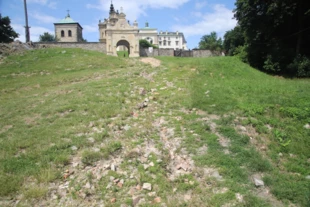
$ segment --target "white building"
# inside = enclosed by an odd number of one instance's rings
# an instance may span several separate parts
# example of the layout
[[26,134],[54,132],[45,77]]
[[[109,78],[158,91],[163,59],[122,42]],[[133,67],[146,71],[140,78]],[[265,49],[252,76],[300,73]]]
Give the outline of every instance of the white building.
[[148,22],[146,22],[145,27],[139,29],[139,37],[140,39],[144,39],[153,44],[159,47],[159,48],[170,49],[179,50],[177,49],[187,50],[187,43],[185,39],[184,34],[180,32],[162,32],[162,31],[158,33],[156,28],[150,28]]
[[140,28],[139,31],[139,35],[140,39],[144,39],[151,43],[152,44],[158,46],[158,40],[157,29],[155,28],[151,28],[150,29],[149,24],[147,21],[144,28]]
[[167,32],[169,31],[163,32],[162,31],[158,33],[158,36],[159,48],[172,48],[176,50],[180,49],[185,50],[187,50],[187,43],[186,41],[183,33],[176,31],[178,32]]

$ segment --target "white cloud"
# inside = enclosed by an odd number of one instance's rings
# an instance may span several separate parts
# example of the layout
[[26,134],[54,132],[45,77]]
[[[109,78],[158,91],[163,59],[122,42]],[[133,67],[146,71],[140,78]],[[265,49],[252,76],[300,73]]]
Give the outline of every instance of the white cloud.
[[[160,8],[168,8],[175,9],[181,6],[190,0],[129,0],[131,1],[125,0],[118,0],[117,2],[113,3],[114,5],[115,10],[120,10],[120,6],[124,8],[124,12],[127,16],[127,19],[132,20],[132,21],[137,19],[138,17],[142,15],[147,16],[146,9],[151,8],[159,9]],[[97,0],[99,1],[97,5],[91,4],[87,4],[86,7],[90,9],[93,8],[98,9],[104,11],[109,11],[110,5],[110,1],[102,0]]]
[[213,31],[217,32],[218,36],[223,36],[225,32],[231,29],[232,29],[236,26],[237,22],[233,17],[233,11],[228,9],[223,5],[218,4],[212,6],[212,10],[214,10],[210,13],[202,14],[202,16],[199,21],[193,24],[189,25],[175,25],[171,28],[175,31],[179,31],[184,33],[186,37],[188,37],[198,35],[203,35],[211,33]]
[[207,5],[207,2],[205,1],[201,2],[196,2],[195,5],[196,10],[197,9],[201,9]]
[[52,16],[50,16],[42,14],[36,12],[34,13],[30,13],[30,16],[39,21],[39,22],[46,23],[53,23],[58,22],[58,19]]
[[49,1],[47,0],[28,0],[27,3],[38,3],[44,5]]
[[56,9],[57,2],[53,1],[45,0],[27,0],[27,3],[35,3],[48,6],[49,8]]
[[48,5],[48,7],[52,9],[56,9],[57,7],[57,2],[50,2]]
[[[48,29],[43,27],[42,27],[35,26],[30,28],[30,40],[33,42],[37,42],[39,40],[39,36],[43,34],[45,32],[47,32],[54,35],[54,31]],[[23,25],[17,24],[13,24],[11,25],[16,32],[19,33],[19,38],[16,39],[19,40],[23,42],[25,42],[25,29]]]

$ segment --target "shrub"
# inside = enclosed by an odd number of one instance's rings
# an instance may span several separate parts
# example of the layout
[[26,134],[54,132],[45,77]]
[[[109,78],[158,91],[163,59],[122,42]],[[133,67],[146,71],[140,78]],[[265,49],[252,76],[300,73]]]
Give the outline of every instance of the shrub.
[[296,75],[298,77],[310,77],[310,60],[309,58],[305,56],[297,55],[294,59],[292,63],[288,66],[289,71]]
[[248,55],[247,50],[246,51],[247,47],[245,45],[243,46],[239,46],[236,48],[235,49],[233,53],[233,55],[238,57],[239,59],[240,57],[240,60],[246,63],[248,63],[248,58],[247,60]]

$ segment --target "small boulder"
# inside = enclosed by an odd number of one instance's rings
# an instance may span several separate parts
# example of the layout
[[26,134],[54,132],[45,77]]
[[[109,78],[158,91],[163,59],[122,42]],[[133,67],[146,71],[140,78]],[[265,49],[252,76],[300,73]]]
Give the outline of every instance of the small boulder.
[[254,178],[254,183],[256,187],[259,187],[264,186],[264,182],[260,179],[256,178]]
[[151,191],[152,189],[152,185],[149,183],[144,183],[142,188],[146,190],[147,190]]

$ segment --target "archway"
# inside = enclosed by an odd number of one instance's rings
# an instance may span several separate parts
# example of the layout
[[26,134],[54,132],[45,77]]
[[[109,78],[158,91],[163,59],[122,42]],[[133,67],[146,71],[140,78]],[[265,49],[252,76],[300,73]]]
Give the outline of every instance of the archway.
[[[127,48],[128,53],[129,54],[125,56],[129,56],[130,54],[130,45],[128,41],[124,40],[121,40],[117,42],[116,47],[117,48],[121,47],[122,46]],[[126,51],[125,49],[124,51]]]

